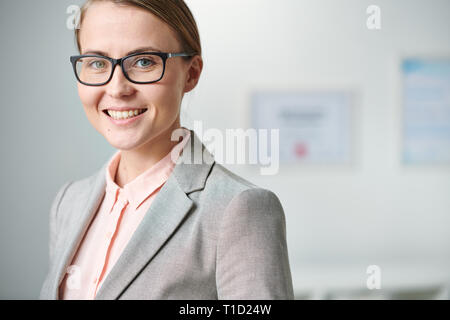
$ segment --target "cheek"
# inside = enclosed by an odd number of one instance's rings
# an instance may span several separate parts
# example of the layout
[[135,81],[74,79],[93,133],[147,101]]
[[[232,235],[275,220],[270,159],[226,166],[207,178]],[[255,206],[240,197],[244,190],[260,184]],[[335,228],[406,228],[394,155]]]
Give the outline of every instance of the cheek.
[[160,85],[151,87],[143,91],[142,94],[145,104],[149,106],[152,112],[149,113],[155,122],[162,125],[163,124],[172,123],[178,115],[179,110],[179,106],[181,102],[178,91],[175,87],[167,85],[161,84]]
[[147,103],[147,104],[152,106],[158,109],[159,113],[165,115],[165,117],[170,117],[174,115],[178,110],[181,103],[182,97],[182,91],[179,84],[179,79],[170,75],[171,74],[166,74],[162,81],[150,85],[141,91],[142,95]]
[[179,107],[183,96],[183,89],[184,85],[182,73],[173,72],[169,69],[168,73],[166,69],[166,73],[161,84],[163,86],[163,90],[161,90],[161,94],[160,98],[164,105],[168,106],[174,106]]
[[99,88],[86,86],[79,84],[78,85],[78,92],[80,99],[81,102],[86,112],[89,112],[96,111],[98,102],[100,98],[101,94],[98,89]]

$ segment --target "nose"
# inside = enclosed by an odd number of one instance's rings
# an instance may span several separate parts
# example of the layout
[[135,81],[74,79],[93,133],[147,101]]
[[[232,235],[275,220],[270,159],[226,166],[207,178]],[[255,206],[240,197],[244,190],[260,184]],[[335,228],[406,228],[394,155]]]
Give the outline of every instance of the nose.
[[126,79],[124,74],[120,65],[116,65],[115,69],[114,69],[112,77],[110,81],[106,86],[107,86],[106,90],[107,94],[114,98],[119,98],[124,96],[128,96],[134,93],[135,91],[132,83]]

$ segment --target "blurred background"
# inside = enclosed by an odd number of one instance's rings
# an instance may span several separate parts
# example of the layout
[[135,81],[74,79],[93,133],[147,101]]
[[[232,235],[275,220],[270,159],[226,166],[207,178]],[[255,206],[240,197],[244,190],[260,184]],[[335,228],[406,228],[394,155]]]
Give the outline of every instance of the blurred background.
[[[258,185],[273,191],[278,195],[286,214],[288,248],[296,299],[448,299],[450,286],[450,166],[445,158],[409,163],[404,157],[406,119],[405,78],[404,58],[437,59],[450,60],[450,0],[379,0],[375,1],[355,0],[187,0],[199,26],[203,50],[204,68],[199,85],[183,101],[182,125],[192,129],[196,121],[202,121],[203,129],[251,128],[257,110],[252,106],[254,93],[315,92],[343,91],[352,93],[351,122],[347,123],[351,144],[351,160],[344,163],[282,162],[276,175],[262,175],[256,165],[223,165]],[[0,2],[0,101],[2,113],[0,141],[2,150],[0,220],[0,299],[37,299],[47,270],[48,244],[48,216],[52,200],[64,182],[83,178],[96,172],[115,151],[91,126],[86,118],[76,90],[76,83],[68,57],[76,52],[73,31],[67,28],[69,5],[81,5],[84,1],[66,0],[10,0]],[[449,128],[450,90],[445,84],[448,72],[441,79],[440,110],[444,128]],[[379,7],[380,29],[370,29],[367,22],[372,16],[366,10],[371,4]],[[437,145],[441,151],[449,147],[449,130]],[[408,133],[408,143],[418,142]],[[414,96],[414,85],[407,94]]]

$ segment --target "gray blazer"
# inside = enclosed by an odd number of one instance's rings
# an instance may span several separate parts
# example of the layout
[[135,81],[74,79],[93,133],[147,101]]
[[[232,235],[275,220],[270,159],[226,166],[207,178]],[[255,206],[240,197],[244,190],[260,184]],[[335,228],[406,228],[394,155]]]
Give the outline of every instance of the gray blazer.
[[[231,172],[218,163],[188,164],[184,161],[193,155],[194,145],[199,144],[206,156],[213,157],[191,129],[191,152],[184,150],[180,157],[183,161],[175,166],[173,172],[160,190],[142,221],[96,295],[96,299],[294,299],[286,240],[285,217],[280,201],[273,192],[258,187]],[[104,197],[106,184],[105,173],[107,162],[97,173],[85,179],[66,183],[62,186],[52,204],[50,213],[49,270],[40,293],[40,299],[58,299],[59,286],[82,238]]]

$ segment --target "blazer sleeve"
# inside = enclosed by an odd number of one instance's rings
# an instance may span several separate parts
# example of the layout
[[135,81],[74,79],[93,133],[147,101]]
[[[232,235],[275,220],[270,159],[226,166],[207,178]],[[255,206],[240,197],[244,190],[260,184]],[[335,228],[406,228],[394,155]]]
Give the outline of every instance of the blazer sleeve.
[[217,246],[216,269],[216,279],[218,299],[242,299],[255,300],[294,299],[293,288],[287,249],[285,217],[281,203],[273,192],[262,188],[252,188],[244,191],[235,196],[226,208],[220,223],[219,234]]
[[52,265],[54,262],[54,257],[55,249],[57,234],[57,216],[60,204],[65,194],[67,189],[72,182],[66,182],[58,191],[52,203],[50,211],[49,220],[49,258],[48,271],[45,279],[42,285],[40,292],[39,299],[43,300],[45,299],[49,299],[49,290],[48,285],[50,280],[52,276]]
[[70,181],[64,184],[59,190],[56,195],[52,203],[50,212],[49,221],[49,264],[51,265],[54,255],[55,249],[55,245],[57,233],[57,216],[60,204],[63,198],[66,191],[71,183]]

